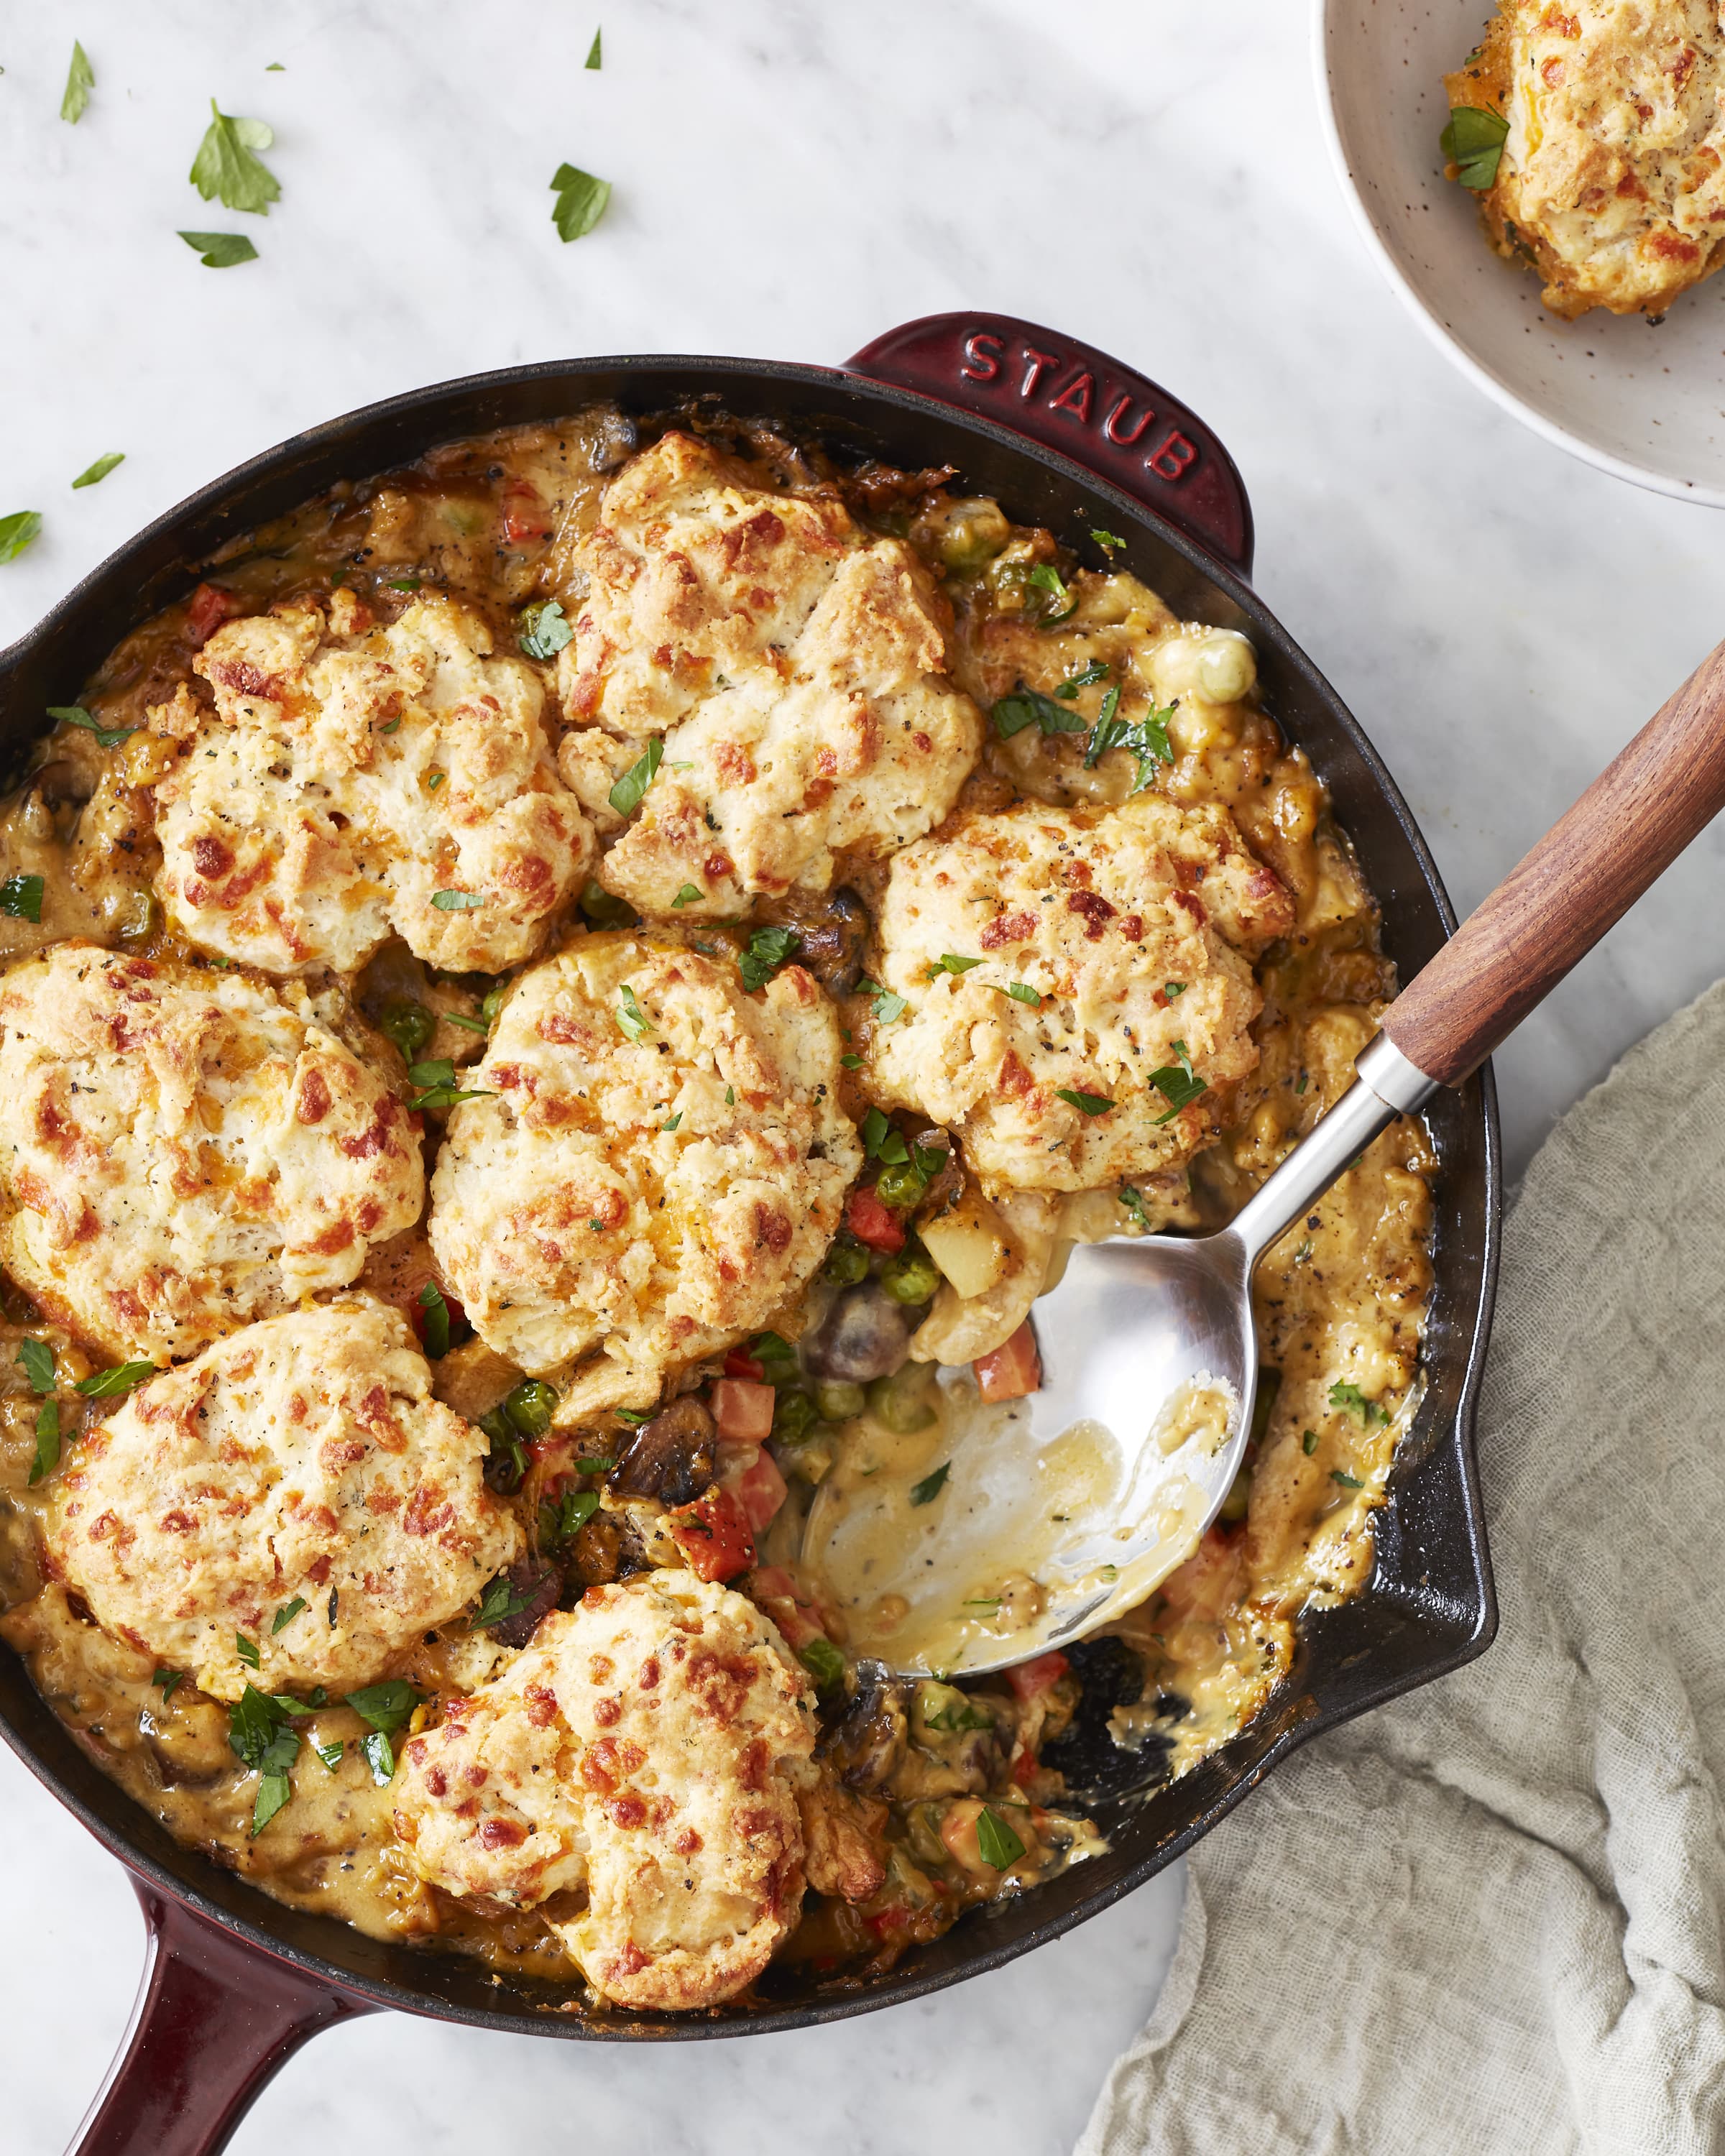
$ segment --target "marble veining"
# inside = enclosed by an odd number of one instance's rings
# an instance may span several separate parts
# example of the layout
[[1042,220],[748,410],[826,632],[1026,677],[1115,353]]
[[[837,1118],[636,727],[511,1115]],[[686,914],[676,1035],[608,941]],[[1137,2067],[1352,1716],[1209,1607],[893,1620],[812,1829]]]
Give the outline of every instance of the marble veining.
[[[1720,634],[1720,526],[1712,512],[1635,491],[1570,459],[1486,403],[1420,335],[1367,256],[1328,172],[1311,94],[1305,13],[1274,0],[875,0],[865,8],[799,0],[592,0],[524,13],[429,0],[408,14],[372,0],[80,2],[0,18],[0,509],[41,508],[45,537],[0,576],[0,642],[18,634],[115,544],[196,486],[290,432],[375,398],[470,370],[574,352],[704,350],[835,361],[897,321],[968,303],[1013,311],[1115,351],[1192,402],[1234,449],[1258,515],[1260,589],[1360,716],[1404,788],[1462,910],[1479,899]],[[1108,2062],[1146,2013],[1166,1964],[1179,1902],[1177,1871],[1061,1943],[934,1999],[823,2032],[678,2051],[580,2050],[381,2018],[322,2037],[287,2069],[233,2144],[236,2156],[409,2143],[429,2156],[520,2144],[710,2156],[733,2149],[1050,2156],[1073,2142]],[[0,1965],[0,2051],[9,2150],[44,2156],[64,2145],[126,2020],[141,1956],[137,1918],[119,1869],[0,1753],[0,1922],[16,1949]],[[1722,970],[1721,836],[1716,826],[1499,1057],[1512,1168],[1625,1046]],[[275,126],[282,200],[265,221],[201,203],[184,178],[213,96]],[[551,228],[550,174],[565,159],[613,180],[614,203],[597,234],[565,248]],[[264,259],[230,272],[205,271],[173,234],[179,228],[248,230]],[[90,51],[97,88],[75,130],[56,117],[73,36]],[[100,486],[74,495],[69,480],[109,449],[128,460]],[[78,2001],[44,2036],[42,2000]],[[602,19],[604,69],[580,64]]]

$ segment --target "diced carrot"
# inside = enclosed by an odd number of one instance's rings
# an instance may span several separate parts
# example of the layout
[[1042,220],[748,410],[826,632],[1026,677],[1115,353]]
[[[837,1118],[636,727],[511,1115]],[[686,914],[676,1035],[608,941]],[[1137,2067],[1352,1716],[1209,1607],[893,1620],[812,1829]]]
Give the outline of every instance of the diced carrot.
[[772,1455],[756,1444],[746,1446],[725,1446],[724,1452],[737,1455],[729,1461],[721,1456],[721,1483],[738,1500],[756,1536],[762,1533],[782,1507],[788,1494],[788,1486]]
[[691,1504],[667,1515],[670,1532],[685,1553],[691,1569],[704,1580],[721,1583],[752,1566],[755,1553],[747,1517],[735,1496],[715,1486]]
[[872,1249],[890,1255],[902,1249],[906,1236],[901,1219],[886,1206],[872,1187],[864,1187],[852,1193],[847,1206],[847,1224],[858,1240]]
[[1005,1401],[1030,1394],[1040,1389],[1041,1380],[1040,1358],[1032,1325],[1028,1318],[1001,1347],[975,1360],[973,1368],[982,1400],[988,1402]]
[[725,1377],[714,1383],[711,1397],[711,1406],[720,1436],[727,1440],[761,1443],[771,1434],[777,1398],[772,1387],[738,1378]]
[[1032,1700],[1065,1676],[1070,1666],[1067,1658],[1057,1650],[1052,1650],[1010,1668],[1004,1672],[1010,1687],[1022,1701]]

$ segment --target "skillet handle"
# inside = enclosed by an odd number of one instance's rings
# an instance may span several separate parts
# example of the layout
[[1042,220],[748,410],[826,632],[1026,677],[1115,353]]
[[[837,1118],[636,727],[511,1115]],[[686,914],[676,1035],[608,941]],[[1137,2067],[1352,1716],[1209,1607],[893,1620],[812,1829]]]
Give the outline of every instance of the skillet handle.
[[261,2089],[302,2043],[331,2023],[373,2010],[230,1934],[134,1878],[146,1926],[148,1953],[138,1999],[121,2053],[67,2153],[67,2156],[218,2156]]
[[1086,467],[1093,475],[1132,496],[1245,578],[1250,578],[1254,520],[1235,464],[1219,439],[1190,408],[1153,382],[1101,352],[1014,317],[966,311],[920,318],[875,339],[846,362],[848,371],[926,396],[996,422]]

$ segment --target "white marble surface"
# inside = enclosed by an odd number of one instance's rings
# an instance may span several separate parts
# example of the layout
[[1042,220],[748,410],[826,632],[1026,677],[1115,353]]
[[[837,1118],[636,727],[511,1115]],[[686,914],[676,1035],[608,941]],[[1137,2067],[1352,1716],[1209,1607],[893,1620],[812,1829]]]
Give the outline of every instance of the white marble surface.
[[[44,510],[44,538],[0,575],[0,642],[20,632],[109,548],[198,484],[300,426],[397,390],[470,370],[572,352],[711,351],[836,360],[895,321],[971,302],[1014,311],[1113,349],[1193,400],[1234,448],[1258,511],[1260,590],[1353,705],[1403,783],[1461,906],[1475,901],[1725,629],[1717,516],[1630,490],[1569,460],[1486,405],[1425,342],[1364,256],[1324,161],[1311,95],[1304,12],[1275,0],[651,0],[520,10],[429,0],[408,13],[372,0],[79,0],[0,17],[0,504]],[[926,2005],[811,2035],[674,2052],[582,2052],[384,2019],[325,2037],[285,2070],[234,2144],[238,2152],[410,2145],[430,2156],[503,2147],[798,2151],[1050,2156],[1071,2144],[1108,2061],[1149,2007],[1169,1952],[1179,1888],[1172,1876],[1062,1943]],[[0,1753],[0,1933],[28,1947],[0,1960],[0,2053],[8,2148],[30,2156],[60,2147],[125,2020],[139,1953],[129,1890],[104,1854]],[[1717,827],[1499,1058],[1513,1163],[1619,1051],[1725,964]],[[266,222],[201,203],[184,181],[211,97],[275,126],[282,200]],[[566,158],[616,182],[612,212],[590,239],[564,248],[548,223],[550,172]],[[180,227],[249,230],[264,259],[232,272],[207,272],[172,234]],[[98,86],[76,130],[55,117],[73,35],[90,50]],[[101,487],[73,495],[69,480],[110,448],[128,459]],[[602,18],[604,69],[580,65]]]

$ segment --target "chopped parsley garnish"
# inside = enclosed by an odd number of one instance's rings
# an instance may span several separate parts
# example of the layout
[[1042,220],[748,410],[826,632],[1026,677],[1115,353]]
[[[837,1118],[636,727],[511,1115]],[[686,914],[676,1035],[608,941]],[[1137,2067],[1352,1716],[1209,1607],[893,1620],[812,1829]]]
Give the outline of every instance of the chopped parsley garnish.
[[470,1629],[476,1631],[501,1623],[528,1609],[535,1597],[530,1594],[523,1594],[512,1585],[506,1574],[500,1574],[489,1582],[482,1594]]
[[662,1132],[668,1134],[674,1132],[679,1128],[682,1117],[682,1111],[677,1111],[670,1116],[660,1127]]
[[932,963],[928,970],[931,977],[942,973],[961,976],[984,963],[980,957],[973,957],[946,953]]
[[1309,1082],[1309,1073],[1302,1068],[1294,1088],[1296,1094],[1302,1096],[1307,1091]]
[[0,883],[0,912],[39,924],[44,888],[44,879],[39,875],[13,875]]
[[1207,1090],[1207,1082],[1194,1073],[1186,1042],[1177,1038],[1173,1045],[1178,1061],[1177,1065],[1164,1065],[1149,1074],[1148,1082],[1160,1091],[1170,1104],[1166,1112],[1153,1120],[1157,1127],[1169,1122]]
[[15,560],[39,535],[43,524],[41,513],[32,511],[23,511],[0,516],[0,565]]
[[855,1071],[863,1067],[863,1058],[854,1053],[845,1053],[839,1058],[841,1067]]
[[434,769],[428,774],[427,787],[429,791],[435,791],[445,783],[447,773],[439,769]]
[[87,108],[90,94],[95,84],[93,69],[80,42],[74,41],[59,115],[63,121],[75,126]]
[[336,1771],[345,1754],[345,1743],[341,1740],[325,1744],[314,1744],[312,1748],[326,1768],[331,1774]]
[[701,889],[691,883],[685,883],[680,889],[672,901],[674,910],[681,908],[685,905],[700,901],[704,895]]
[[374,1784],[379,1787],[386,1786],[393,1778],[396,1764],[394,1753],[388,1734],[379,1730],[372,1730],[361,1739],[361,1752],[371,1771]]
[[913,1507],[920,1507],[929,1504],[938,1496],[947,1483],[950,1471],[950,1462],[945,1462],[913,1486],[909,1491],[909,1502]]
[[1302,1431],[1301,1443],[1304,1454],[1309,1457],[1315,1454],[1320,1441],[1318,1433],[1311,1428]]
[[1055,698],[1063,701],[1073,701],[1082,690],[1106,680],[1111,670],[1108,663],[1093,659],[1078,672],[1070,675],[1056,687],[1054,692]]
[[395,1734],[409,1719],[424,1696],[405,1679],[388,1679],[345,1695],[345,1702],[373,1729],[387,1736]]
[[573,635],[573,626],[567,621],[561,603],[553,598],[533,603],[522,609],[517,643],[525,655],[545,661],[553,658],[570,643]]
[[798,1374],[796,1352],[790,1342],[776,1332],[769,1330],[755,1336],[749,1342],[747,1352],[752,1358],[761,1364],[766,1381],[775,1385],[789,1383]]
[[1332,1469],[1331,1472],[1331,1479],[1343,1487],[1357,1490],[1364,1486],[1361,1480],[1339,1469]]
[[1463,186],[1476,192],[1487,192],[1495,182],[1509,125],[1505,116],[1489,110],[1466,106],[1453,108],[1440,138],[1440,150],[1458,167],[1455,177]]
[[[617,1466],[617,1456],[614,1455],[578,1457],[572,1463],[577,1471],[583,1473],[606,1473]],[[639,1411],[620,1410],[619,1414],[633,1414]]]
[[818,1690],[823,1691],[832,1690],[843,1683],[845,1674],[845,1660],[842,1653],[824,1637],[818,1636],[807,1642],[798,1650],[798,1658],[814,1680]]
[[187,1673],[182,1670],[157,1669],[151,1678],[151,1683],[161,1690],[164,1706],[171,1699],[174,1692],[186,1680]]
[[157,1373],[157,1366],[147,1361],[130,1361],[93,1373],[77,1382],[75,1389],[85,1398],[99,1399],[121,1397]]
[[739,961],[739,970],[745,988],[752,991],[762,988],[800,947],[802,938],[795,931],[781,926],[758,928],[752,933],[747,947]]
[[904,997],[885,988],[870,978],[863,978],[857,983],[858,993],[866,995],[874,1001],[875,1023],[884,1024],[897,1022],[909,1007]]
[[490,1029],[488,1022],[483,1018],[476,1019],[447,1010],[438,1012],[437,1016],[442,1021],[480,1034],[487,1034]]
[[996,991],[1032,1009],[1039,1009],[1043,999],[1040,993],[1025,983],[1011,983],[1004,984],[986,984],[994,988]]
[[584,64],[584,71],[599,71],[602,67],[602,28],[596,28],[595,34]]
[[1163,991],[1164,997],[1171,1002],[1184,993],[1189,983],[1183,982],[1169,980],[1164,982]]
[[1012,693],[997,701],[992,708],[992,721],[999,738],[1008,740],[1034,723],[1045,736],[1086,732],[1087,721],[1077,712],[1020,682]]
[[132,727],[109,727],[82,706],[46,707],[47,715],[54,721],[92,732],[100,747],[111,748],[128,738],[136,729]]
[[1153,1231],[1142,1194],[1135,1187],[1129,1184],[1122,1184],[1117,1194],[1119,1203],[1137,1225],[1147,1232]]
[[258,259],[258,251],[250,239],[242,234],[180,230],[177,235],[198,253],[203,266],[218,269],[238,265]]
[[1152,711],[1138,720],[1129,721],[1117,716],[1118,688],[1110,688],[1086,750],[1085,768],[1093,767],[1101,755],[1114,748],[1124,748],[1134,753],[1138,765],[1132,793],[1142,791],[1149,784],[1155,761],[1172,764],[1175,758],[1167,733],[1167,722],[1173,714],[1173,706]]
[[257,1643],[244,1635],[235,1634],[235,1647],[239,1659],[248,1667],[255,1670],[260,1668],[260,1653]]
[[430,901],[433,907],[443,911],[458,911],[475,910],[484,905],[484,895],[458,890],[442,890],[433,894]]
[[125,460],[125,452],[110,452],[99,457],[70,483],[74,491],[97,485]]
[[308,1603],[301,1597],[296,1595],[275,1612],[270,1628],[272,1638],[278,1635],[292,1620],[309,1608]]
[[612,787],[608,796],[611,807],[619,815],[627,817],[638,807],[663,762],[663,742],[655,739],[649,742],[645,751]]
[[624,983],[620,992],[619,1005],[614,1014],[619,1029],[630,1041],[638,1042],[654,1028],[640,1004],[632,984]]
[[656,1410],[619,1407],[612,1410],[616,1419],[630,1426],[638,1428],[654,1419]]
[[15,1361],[23,1368],[33,1391],[39,1397],[45,1397],[54,1391],[55,1384],[54,1353],[44,1341],[28,1337],[21,1342]]
[[555,1501],[541,1504],[538,1518],[540,1543],[542,1548],[557,1548],[572,1538],[599,1508],[598,1493],[592,1491],[566,1492]]
[[1019,1837],[991,1806],[984,1806],[977,1819],[978,1848],[983,1862],[998,1870],[1004,1870],[1022,1859],[1026,1847]]
[[435,1281],[426,1281],[418,1292],[418,1303],[423,1315],[422,1340],[428,1359],[439,1361],[448,1353],[450,1343],[450,1316],[447,1302]]
[[492,1096],[489,1091],[465,1091],[457,1087],[453,1061],[449,1059],[434,1059],[412,1064],[408,1073],[410,1082],[420,1090],[408,1101],[411,1110],[447,1108],[464,1101]]
[[734,1106],[736,1101],[736,1096],[734,1086],[727,1086],[725,1096],[725,1101],[726,1106]]
[[1044,613],[1040,625],[1045,629],[1065,622],[1076,611],[1077,600],[1051,563],[1039,563],[1029,572],[1027,581],[1029,584],[1047,593],[1059,610]]
[[1089,1116],[1096,1116],[1110,1111],[1117,1105],[1112,1099],[1076,1089],[1055,1089],[1056,1096]]
[[860,1128],[866,1158],[878,1159],[889,1165],[905,1163],[910,1158],[907,1142],[878,1106],[870,1106]]
[[416,574],[400,579],[388,580],[388,588],[406,593],[414,593],[421,589],[422,579]]
[[1387,1426],[1391,1419],[1390,1414],[1376,1402],[1367,1399],[1357,1384],[1337,1382],[1331,1386],[1328,1396],[1329,1403],[1333,1408],[1357,1415],[1363,1427],[1368,1430],[1375,1426]]
[[552,218],[561,239],[567,244],[590,233],[600,220],[609,201],[612,191],[611,184],[565,162],[559,166],[550,185],[557,196]]
[[60,1433],[58,1404],[51,1398],[44,1401],[38,1412],[34,1428],[35,1450],[28,1481],[29,1486],[33,1486],[55,1469],[59,1463],[60,1450]]
[[1127,542],[1116,535],[1103,529],[1092,527],[1090,536],[1109,555],[1117,551],[1123,550]]
[[305,1712],[295,1702],[262,1692],[248,1682],[241,1697],[229,1709],[229,1745],[244,1765],[259,1776],[251,1830],[254,1837],[287,1803],[292,1794],[289,1776],[301,1741],[292,1722]]
[[270,204],[280,198],[280,185],[254,153],[273,146],[273,129],[258,120],[223,115],[212,99],[213,121],[203,137],[188,177],[204,200],[219,199],[225,208],[267,216]]

